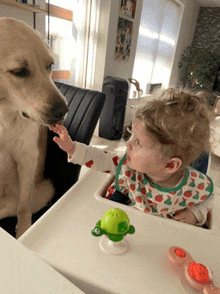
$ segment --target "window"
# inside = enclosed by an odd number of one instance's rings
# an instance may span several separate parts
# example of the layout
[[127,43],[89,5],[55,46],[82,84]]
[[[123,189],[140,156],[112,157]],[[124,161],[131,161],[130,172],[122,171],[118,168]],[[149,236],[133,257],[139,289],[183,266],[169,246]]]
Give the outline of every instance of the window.
[[49,33],[48,39],[55,58],[55,63],[53,71],[53,79],[62,81],[69,82],[71,78],[71,63],[73,62],[75,53],[73,49],[75,46],[75,41],[72,33],[73,21],[73,7],[74,1],[62,0],[62,4],[60,4],[60,0],[49,0],[49,20],[47,15],[46,18],[46,32]]
[[55,57],[55,63],[53,75],[53,80],[60,80],[67,83],[70,83],[77,86],[87,88],[85,87],[92,88],[94,80],[94,66],[96,55],[96,50],[98,34],[98,28],[100,5],[100,0],[48,0],[49,4],[49,20],[46,16],[46,29],[49,33],[49,41]]
[[[149,84],[154,84],[161,83],[165,87],[169,86],[169,82],[178,35],[181,21],[182,13],[180,5],[173,0],[143,0],[143,5],[138,38],[132,78],[136,79],[139,83],[144,95],[148,92]],[[136,88],[132,85],[130,89],[130,98],[133,92]]]

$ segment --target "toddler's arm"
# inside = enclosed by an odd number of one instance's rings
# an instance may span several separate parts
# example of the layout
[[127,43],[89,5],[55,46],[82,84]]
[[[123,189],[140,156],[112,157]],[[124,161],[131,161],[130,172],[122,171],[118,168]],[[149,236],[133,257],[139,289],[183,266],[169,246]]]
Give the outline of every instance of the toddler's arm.
[[65,127],[59,124],[55,125],[57,126],[49,126],[49,129],[59,135],[59,137],[55,136],[53,139],[59,146],[61,149],[68,153],[68,156],[71,157],[73,156],[75,149],[75,142],[72,141]]
[[175,220],[186,223],[194,225],[197,223],[197,220],[195,216],[192,211],[188,209],[184,209],[184,210],[180,212],[175,216],[172,218]]
[[175,219],[175,220],[187,223],[194,225],[200,226],[204,225],[207,219],[207,214],[210,209],[211,209],[213,200],[213,195],[211,195],[211,196],[201,203],[193,206],[193,207],[186,209],[185,209],[177,214],[173,219]]
[[59,146],[63,150],[68,153],[68,162],[71,162],[75,164],[84,165],[88,167],[102,172],[114,174],[116,173],[117,167],[120,161],[120,157],[116,154],[112,152],[108,152],[92,146],[88,146],[82,143],[77,142],[73,142],[68,134],[68,132],[64,126],[60,125],[50,126],[49,129],[59,135],[59,137],[54,137],[53,139]]
[[212,208],[212,204],[214,199],[214,194],[213,194],[210,196],[205,200],[199,204],[195,205],[192,207],[190,209],[196,217],[197,218],[197,222],[196,224],[197,226],[201,226],[204,225],[207,219],[207,215],[208,211]]

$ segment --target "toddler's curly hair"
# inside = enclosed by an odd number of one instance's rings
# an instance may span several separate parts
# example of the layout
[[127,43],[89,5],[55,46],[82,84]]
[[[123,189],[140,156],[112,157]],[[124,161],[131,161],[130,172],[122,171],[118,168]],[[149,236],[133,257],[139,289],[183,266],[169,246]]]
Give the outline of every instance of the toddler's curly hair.
[[206,100],[201,93],[196,94],[188,90],[179,90],[172,88],[165,90],[161,90],[153,93],[153,100],[147,102],[144,106],[137,109],[135,115],[136,118],[144,122],[147,131],[160,143],[162,156],[169,159],[175,157],[182,159],[182,165],[180,169],[185,169],[187,165],[195,160],[200,155],[203,150],[209,150],[210,124],[213,117],[211,109],[210,109]]

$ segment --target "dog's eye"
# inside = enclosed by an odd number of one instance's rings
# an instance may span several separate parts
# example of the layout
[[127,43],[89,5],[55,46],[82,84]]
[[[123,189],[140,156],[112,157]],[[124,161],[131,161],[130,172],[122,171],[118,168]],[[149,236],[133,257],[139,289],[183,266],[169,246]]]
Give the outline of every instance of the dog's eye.
[[30,73],[28,69],[26,68],[22,68],[20,69],[10,70],[10,73],[18,77],[26,77],[30,75]]
[[55,63],[51,63],[47,68],[48,71],[51,71],[54,64]]

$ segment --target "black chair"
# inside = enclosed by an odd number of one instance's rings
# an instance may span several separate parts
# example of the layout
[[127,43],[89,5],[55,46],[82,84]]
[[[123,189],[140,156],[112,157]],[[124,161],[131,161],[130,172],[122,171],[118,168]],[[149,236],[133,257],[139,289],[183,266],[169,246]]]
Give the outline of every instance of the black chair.
[[[55,82],[56,85],[60,91],[65,97],[68,103],[69,111],[66,118],[65,117],[64,125],[67,129],[72,140],[75,140],[89,145],[102,109],[105,101],[105,94],[100,92],[80,88],[61,83]],[[58,198],[66,192],[78,179],[81,167],[67,162],[67,154],[63,151],[54,143],[53,138],[56,135],[48,129],[48,142],[45,169],[45,178],[48,178],[52,181],[56,191],[56,198]]]
[[192,167],[205,174],[207,173],[209,161],[209,153],[207,151],[203,151],[197,159],[193,162],[189,164]]
[[[89,145],[106,98],[105,94],[101,92],[81,88],[58,82],[54,83],[60,91],[65,97],[68,103],[69,111],[65,119],[64,124],[68,131],[72,139]],[[48,129],[48,137],[44,176],[52,181],[56,191],[54,196],[48,204],[48,205],[43,208],[32,216],[32,221],[33,223],[38,219],[72,186],[76,183],[79,177],[81,166],[72,164],[67,162],[67,156],[66,152],[62,151],[53,140],[55,133]],[[8,217],[0,221],[0,226],[14,236],[15,236],[15,229],[17,218],[15,217]]]

